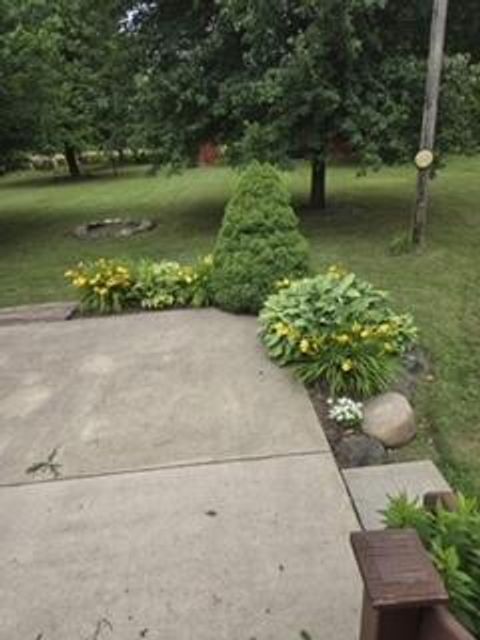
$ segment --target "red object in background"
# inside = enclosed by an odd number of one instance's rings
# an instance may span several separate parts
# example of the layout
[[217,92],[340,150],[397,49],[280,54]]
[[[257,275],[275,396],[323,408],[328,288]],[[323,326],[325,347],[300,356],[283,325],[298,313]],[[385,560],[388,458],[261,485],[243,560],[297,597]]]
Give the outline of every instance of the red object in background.
[[219,160],[221,155],[219,147],[215,143],[211,142],[205,142],[200,147],[198,158],[198,164],[201,166],[212,166],[216,164]]
[[337,136],[331,142],[331,152],[335,159],[348,161],[354,159],[354,154],[350,142],[344,138]]

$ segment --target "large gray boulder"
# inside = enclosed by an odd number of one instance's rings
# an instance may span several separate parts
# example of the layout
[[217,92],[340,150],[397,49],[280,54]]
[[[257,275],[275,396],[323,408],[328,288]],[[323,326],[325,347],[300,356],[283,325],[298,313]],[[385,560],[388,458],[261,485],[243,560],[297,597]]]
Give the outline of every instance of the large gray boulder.
[[414,412],[407,398],[398,392],[389,392],[370,399],[364,406],[364,417],[362,427],[364,433],[378,440],[387,447],[394,448],[403,446],[410,442],[416,435],[416,429]]

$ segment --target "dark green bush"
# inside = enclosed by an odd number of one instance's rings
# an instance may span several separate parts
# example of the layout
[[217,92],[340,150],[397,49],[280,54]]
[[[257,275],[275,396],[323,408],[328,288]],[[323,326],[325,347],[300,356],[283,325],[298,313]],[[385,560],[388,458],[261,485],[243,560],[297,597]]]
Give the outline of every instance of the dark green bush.
[[214,267],[212,283],[215,301],[218,306],[230,311],[257,313],[268,295],[274,290],[276,282],[286,278],[298,277],[306,274],[308,263],[308,248],[305,240],[298,230],[298,220],[290,204],[290,196],[280,177],[271,165],[256,162],[251,164],[244,173],[232,198],[227,206],[223,222],[214,252]]

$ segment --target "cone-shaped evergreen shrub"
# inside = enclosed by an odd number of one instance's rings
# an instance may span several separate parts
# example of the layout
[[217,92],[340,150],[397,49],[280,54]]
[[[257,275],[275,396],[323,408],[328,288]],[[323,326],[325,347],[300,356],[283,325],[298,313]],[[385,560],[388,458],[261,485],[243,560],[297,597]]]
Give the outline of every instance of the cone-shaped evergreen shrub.
[[214,267],[212,283],[215,301],[218,306],[230,311],[257,313],[268,295],[274,291],[276,283],[286,278],[297,278],[306,274],[308,263],[308,249],[306,241],[298,230],[298,220],[290,204],[290,196],[279,175],[271,165],[254,162],[245,171],[227,207],[214,252]]

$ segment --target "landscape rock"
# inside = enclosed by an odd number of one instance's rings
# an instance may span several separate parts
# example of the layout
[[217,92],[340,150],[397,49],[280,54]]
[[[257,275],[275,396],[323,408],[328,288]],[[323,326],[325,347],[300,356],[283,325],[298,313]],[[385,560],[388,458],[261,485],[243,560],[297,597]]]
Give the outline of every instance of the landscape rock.
[[335,452],[338,464],[343,468],[359,467],[382,464],[386,461],[387,453],[384,447],[378,440],[371,438],[364,434],[357,434],[343,438],[336,448]]
[[407,444],[416,436],[416,429],[414,412],[407,398],[398,392],[389,392],[380,395],[368,401],[364,406],[364,417],[362,427],[365,434],[380,441],[385,447],[396,448]]

